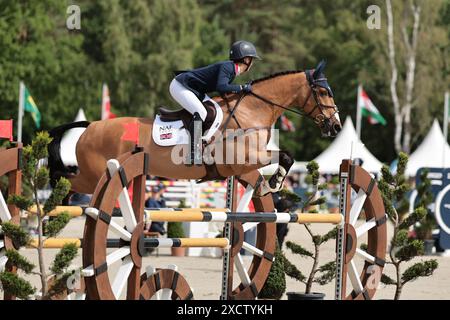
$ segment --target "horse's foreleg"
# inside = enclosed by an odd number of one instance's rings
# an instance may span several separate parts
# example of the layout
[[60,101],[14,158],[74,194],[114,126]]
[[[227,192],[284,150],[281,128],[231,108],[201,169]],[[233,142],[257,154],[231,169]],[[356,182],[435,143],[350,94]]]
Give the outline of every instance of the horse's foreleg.
[[277,156],[279,165],[277,169],[268,182],[263,183],[260,194],[263,196],[270,193],[278,192],[282,187],[285,179],[288,173],[294,162],[293,157],[286,151],[282,151],[276,152],[272,151],[272,157]]

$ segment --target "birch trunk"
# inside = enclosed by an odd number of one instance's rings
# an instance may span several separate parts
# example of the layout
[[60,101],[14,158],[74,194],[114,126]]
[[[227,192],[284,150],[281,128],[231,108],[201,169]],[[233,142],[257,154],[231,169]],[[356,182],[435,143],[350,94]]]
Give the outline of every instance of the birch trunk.
[[395,128],[394,141],[395,148],[398,154],[398,152],[402,151],[401,137],[402,137],[403,122],[401,109],[397,91],[398,72],[395,57],[394,32],[394,25],[391,0],[386,0],[387,16],[387,23],[388,45],[388,52],[391,69],[391,79],[390,84],[391,98],[393,103],[394,111]]
[[404,118],[404,133],[403,146],[402,148],[405,152],[410,153],[411,143],[411,111],[413,107],[413,95],[415,79],[417,45],[420,22],[420,17],[421,7],[417,5],[417,6],[411,1],[410,9],[413,15],[413,28],[411,38],[408,36],[406,21],[403,22],[402,29],[403,41],[405,45],[407,52],[405,59],[407,69],[405,85],[405,103],[403,108]]

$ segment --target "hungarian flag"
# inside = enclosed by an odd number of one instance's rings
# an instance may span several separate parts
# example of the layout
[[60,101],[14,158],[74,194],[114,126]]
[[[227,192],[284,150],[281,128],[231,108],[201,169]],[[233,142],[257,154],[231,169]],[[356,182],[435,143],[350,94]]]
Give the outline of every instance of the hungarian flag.
[[0,120],[0,138],[10,139],[8,140],[11,141],[13,140],[13,120]]
[[280,119],[281,123],[281,129],[284,131],[294,132],[295,131],[295,127],[291,120],[289,120],[289,118],[284,115],[281,115]]
[[369,123],[374,124],[378,124],[386,125],[386,121],[379,111],[372,102],[365,91],[363,90],[362,86],[360,86],[358,92],[358,108],[361,108],[361,114],[366,117],[368,118]]
[[116,116],[115,114],[111,112],[111,106],[109,92],[108,86],[105,84],[103,84],[102,93],[102,105],[101,118],[102,120],[115,118]]
[[24,84],[23,86],[23,92],[22,90],[24,96],[22,97],[21,97],[20,101],[23,101],[23,110],[30,112],[33,119],[37,128],[39,129],[40,127],[41,118],[41,114],[33,98],[30,94],[28,90]]

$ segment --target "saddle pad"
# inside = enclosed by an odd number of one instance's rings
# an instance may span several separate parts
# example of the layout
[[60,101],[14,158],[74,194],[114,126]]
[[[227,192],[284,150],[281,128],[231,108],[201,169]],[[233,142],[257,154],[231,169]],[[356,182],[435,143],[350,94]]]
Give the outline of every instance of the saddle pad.
[[[188,131],[183,127],[183,123],[181,120],[171,121],[162,121],[159,115],[157,115],[154,120],[152,132],[152,136],[155,143],[160,146],[172,146],[182,144],[190,144],[190,140]],[[213,136],[220,126],[222,122],[223,118],[223,114],[222,110],[218,104],[210,98],[206,97],[204,101],[209,100],[213,103],[216,110],[216,116],[214,121],[210,128],[204,133],[203,139],[208,140]]]
[[181,144],[189,144],[189,138],[187,130],[183,127],[183,123],[181,120],[166,122],[168,121],[162,122],[159,115],[157,115],[153,123],[152,136],[155,143],[160,146],[171,146]]

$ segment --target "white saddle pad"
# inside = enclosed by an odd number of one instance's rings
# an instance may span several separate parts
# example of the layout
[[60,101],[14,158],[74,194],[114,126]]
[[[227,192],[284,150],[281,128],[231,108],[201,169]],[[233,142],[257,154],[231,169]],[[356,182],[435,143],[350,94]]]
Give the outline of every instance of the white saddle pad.
[[[190,140],[188,131],[183,127],[183,123],[181,120],[173,121],[162,121],[159,115],[157,115],[153,123],[152,136],[155,143],[160,146],[172,146],[182,144],[189,144]],[[212,102],[216,110],[216,117],[211,127],[207,130],[202,138],[205,140],[209,140],[215,133],[220,126],[222,122],[223,118],[223,114],[222,110],[218,104],[214,101],[208,97],[203,101],[209,100]]]

